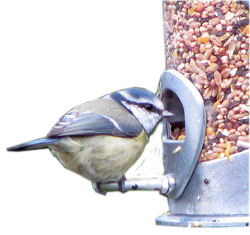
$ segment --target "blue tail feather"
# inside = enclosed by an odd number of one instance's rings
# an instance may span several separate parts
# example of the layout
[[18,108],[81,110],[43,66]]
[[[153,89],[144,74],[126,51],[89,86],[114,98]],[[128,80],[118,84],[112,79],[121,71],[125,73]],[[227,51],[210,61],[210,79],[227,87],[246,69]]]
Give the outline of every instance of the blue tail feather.
[[7,148],[7,151],[21,151],[32,150],[39,149],[48,148],[49,145],[54,144],[57,142],[58,142],[58,138],[48,138],[44,137],[46,138],[42,138],[34,140],[17,145]]

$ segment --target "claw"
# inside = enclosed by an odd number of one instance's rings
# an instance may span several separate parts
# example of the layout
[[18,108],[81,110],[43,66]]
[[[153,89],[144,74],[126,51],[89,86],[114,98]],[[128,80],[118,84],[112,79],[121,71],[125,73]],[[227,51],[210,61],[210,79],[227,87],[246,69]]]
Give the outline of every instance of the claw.
[[119,189],[121,193],[126,193],[125,184],[126,177],[123,175],[121,179],[118,181]]
[[101,182],[94,182],[96,188],[96,192],[101,194],[105,196],[106,194],[107,196],[107,192],[102,191],[100,187]]

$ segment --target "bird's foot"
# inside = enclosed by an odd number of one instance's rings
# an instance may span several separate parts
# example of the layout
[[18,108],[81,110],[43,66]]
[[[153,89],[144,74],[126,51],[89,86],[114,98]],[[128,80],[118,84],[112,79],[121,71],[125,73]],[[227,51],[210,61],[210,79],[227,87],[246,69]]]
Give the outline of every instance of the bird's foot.
[[123,175],[121,179],[119,179],[118,183],[120,192],[122,193],[126,193],[125,184],[126,177]]
[[101,189],[100,186],[101,182],[93,182],[92,184],[93,188],[95,191],[96,192],[100,194],[105,196],[106,194],[106,192]]

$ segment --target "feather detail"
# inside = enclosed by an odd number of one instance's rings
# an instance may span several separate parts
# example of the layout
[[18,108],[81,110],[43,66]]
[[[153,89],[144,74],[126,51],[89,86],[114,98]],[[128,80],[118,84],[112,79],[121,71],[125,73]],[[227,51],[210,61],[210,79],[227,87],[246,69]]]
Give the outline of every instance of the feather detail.
[[38,149],[48,148],[48,146],[54,144],[58,142],[58,139],[56,138],[42,138],[38,139],[27,142],[17,145],[7,148],[7,151],[22,151]]

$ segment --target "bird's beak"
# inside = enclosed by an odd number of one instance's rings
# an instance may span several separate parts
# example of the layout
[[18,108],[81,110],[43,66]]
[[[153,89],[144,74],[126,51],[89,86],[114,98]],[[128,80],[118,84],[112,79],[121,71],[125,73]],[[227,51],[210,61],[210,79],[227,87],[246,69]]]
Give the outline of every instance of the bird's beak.
[[166,110],[165,109],[162,113],[162,118],[165,118],[175,116],[174,114]]

